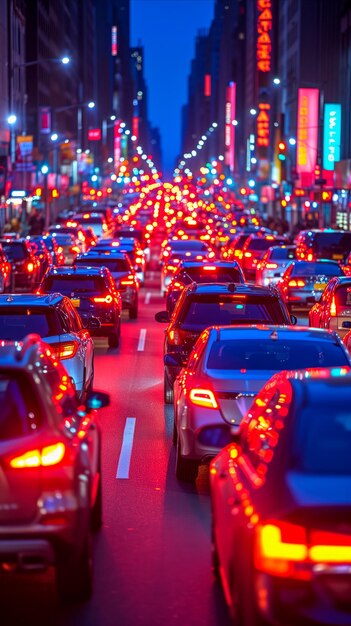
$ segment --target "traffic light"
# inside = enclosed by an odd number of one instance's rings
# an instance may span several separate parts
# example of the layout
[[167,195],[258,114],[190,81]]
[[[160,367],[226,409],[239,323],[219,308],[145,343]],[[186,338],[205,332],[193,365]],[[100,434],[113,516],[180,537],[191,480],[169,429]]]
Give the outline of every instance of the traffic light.
[[286,159],[286,152],[287,146],[285,142],[286,141],[280,141],[278,145],[278,159],[281,161],[285,161]]

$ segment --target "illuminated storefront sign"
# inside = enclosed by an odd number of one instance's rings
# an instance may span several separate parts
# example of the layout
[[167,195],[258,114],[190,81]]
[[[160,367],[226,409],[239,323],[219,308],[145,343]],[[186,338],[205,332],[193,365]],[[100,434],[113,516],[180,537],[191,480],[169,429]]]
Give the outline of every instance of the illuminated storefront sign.
[[236,82],[230,82],[227,87],[226,92],[225,124],[225,164],[229,166],[231,172],[234,172],[234,163],[235,155],[234,157],[235,143],[235,128],[234,124],[236,112]]
[[117,30],[117,26],[112,26],[111,39],[111,55],[113,56],[117,56],[118,50]]
[[323,153],[323,168],[327,170],[334,170],[334,162],[340,160],[341,121],[341,104],[328,104],[330,103],[324,105],[324,130]]
[[272,29],[272,4],[271,0],[257,0],[257,7],[258,16],[257,25],[257,69],[261,72],[270,72],[271,68],[272,41],[271,37]]
[[206,74],[204,78],[204,93],[205,97],[210,97],[211,95],[211,76],[210,74]]
[[297,133],[297,157],[296,168],[298,173],[313,173],[317,160],[318,138],[318,112],[319,90],[315,89],[299,88],[298,93]]
[[270,124],[270,104],[261,102],[258,106],[259,111],[257,117],[257,141],[256,139],[257,148],[267,147],[269,146]]
[[120,163],[121,153],[121,135],[119,131],[120,131],[121,120],[119,119],[114,122],[114,168],[116,172]]

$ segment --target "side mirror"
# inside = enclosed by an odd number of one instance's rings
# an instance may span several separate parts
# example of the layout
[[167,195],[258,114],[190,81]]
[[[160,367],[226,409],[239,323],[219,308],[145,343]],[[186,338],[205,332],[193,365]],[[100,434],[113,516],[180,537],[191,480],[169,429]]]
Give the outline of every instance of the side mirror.
[[90,330],[95,330],[100,328],[101,326],[100,320],[98,318],[94,317],[90,317],[86,322],[85,327],[86,328]]
[[177,353],[169,353],[164,356],[164,365],[174,367],[182,367],[183,365],[183,360],[181,354]]
[[95,409],[99,409],[108,406],[110,403],[110,398],[109,394],[103,392],[95,391],[88,391],[86,399],[86,406],[88,411]]
[[349,329],[351,329],[351,321],[343,321],[342,324],[342,328]]
[[169,321],[169,315],[167,311],[161,311],[155,314],[155,319],[157,322],[164,323],[168,323]]
[[290,315],[290,317],[292,325],[296,325],[297,323],[297,317],[294,315]]

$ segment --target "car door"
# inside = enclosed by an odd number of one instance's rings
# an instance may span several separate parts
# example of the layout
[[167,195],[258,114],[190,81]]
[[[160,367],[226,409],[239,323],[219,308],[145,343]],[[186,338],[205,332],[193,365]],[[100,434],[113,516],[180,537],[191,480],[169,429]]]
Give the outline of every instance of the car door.
[[85,382],[89,381],[93,376],[93,364],[94,346],[93,341],[88,330],[83,328],[81,319],[75,308],[72,304],[69,298],[65,298],[63,302],[61,310],[70,333],[75,337],[79,344],[80,348],[79,347],[80,358],[83,365],[85,376]]

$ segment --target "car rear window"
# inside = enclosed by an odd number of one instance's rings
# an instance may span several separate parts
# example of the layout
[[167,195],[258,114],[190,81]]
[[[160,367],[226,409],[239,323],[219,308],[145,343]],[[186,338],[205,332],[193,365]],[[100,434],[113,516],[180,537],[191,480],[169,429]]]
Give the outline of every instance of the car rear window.
[[182,271],[182,278],[186,279],[188,277],[188,282],[211,283],[231,282],[238,283],[242,283],[244,282],[240,271],[236,268],[224,268],[213,266],[208,266],[206,267],[189,268]]
[[9,243],[3,242],[2,245],[4,251],[9,260],[20,260],[25,259],[28,254],[26,247],[21,243]]
[[270,339],[264,341],[238,340],[215,341],[212,346],[207,361],[207,368],[212,369],[226,370],[243,369],[270,370],[279,371],[285,369],[293,369],[323,367],[345,366],[350,365],[341,346],[333,342],[319,342],[315,339],[307,341],[295,339],[278,341]]
[[112,272],[129,272],[131,268],[127,260],[125,259],[116,259],[103,256],[99,258],[88,257],[84,257],[76,260],[75,265],[85,266],[100,267],[104,266],[108,268]]
[[337,288],[335,292],[335,297],[336,305],[340,306],[349,307],[351,308],[351,281],[349,285],[344,285]]
[[351,475],[351,412],[348,408],[344,397],[343,402],[334,395],[330,398],[324,397],[318,402],[310,403],[302,409],[297,418],[297,426],[293,443],[292,468],[300,472],[310,474],[345,475]]
[[275,243],[271,240],[267,240],[263,238],[257,238],[259,239],[254,239],[249,242],[247,248],[249,250],[253,250],[262,251],[266,250],[273,245]]
[[332,232],[324,232],[322,233],[315,233],[312,243],[312,248],[315,254],[320,258],[329,258],[337,260],[341,260],[344,256],[350,252],[351,248],[351,232],[344,233]]
[[45,310],[31,309],[31,307],[0,307],[0,340],[10,340],[19,341],[23,339],[27,334],[34,333],[38,334],[42,337],[47,337],[58,334],[61,331],[54,311],[49,308]]
[[107,289],[104,282],[103,277],[97,276],[86,276],[82,275],[74,276],[62,276],[52,275],[54,276],[49,276],[45,279],[41,288],[41,291],[45,293],[56,292],[69,296],[72,294],[84,293],[93,295],[97,293],[105,293]]
[[273,250],[272,250],[270,255],[270,259],[279,260],[296,259],[296,250],[294,249],[282,248],[278,248],[278,247]]
[[0,372],[0,404],[2,408],[0,412],[0,440],[3,441],[24,437],[34,433],[42,426],[43,418],[37,401],[36,403],[32,394],[26,378],[18,373],[5,371],[7,372]]
[[170,242],[171,248],[172,248],[174,252],[183,250],[187,250],[192,251],[194,250],[199,251],[206,251],[208,250],[208,246],[204,243],[200,241],[192,240],[183,240],[185,241],[179,240],[181,241],[174,241]]
[[279,300],[273,297],[267,297],[237,294],[239,295],[229,295],[211,296],[207,299],[196,296],[187,299],[180,314],[180,322],[182,326],[198,328],[204,328],[214,325],[232,325],[258,323],[286,324],[286,319],[284,316]]
[[306,262],[302,261],[295,264],[290,275],[299,276],[311,275],[315,275],[332,276],[330,277],[345,275],[341,268],[335,263],[321,263]]

